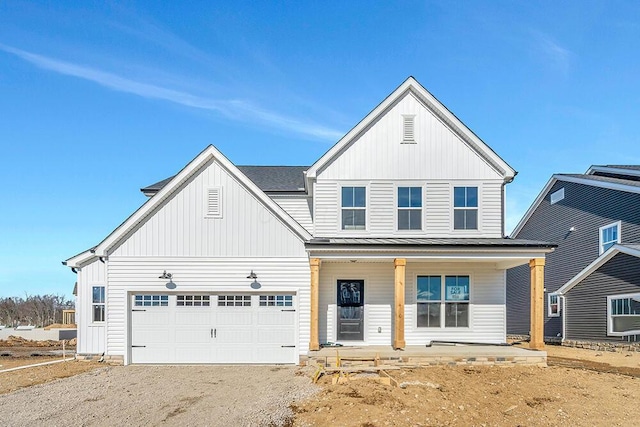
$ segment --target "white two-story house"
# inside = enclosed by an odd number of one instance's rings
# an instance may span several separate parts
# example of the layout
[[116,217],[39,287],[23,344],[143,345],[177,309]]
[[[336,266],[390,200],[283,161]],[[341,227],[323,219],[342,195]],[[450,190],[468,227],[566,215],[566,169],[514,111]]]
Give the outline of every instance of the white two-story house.
[[545,254],[553,250],[553,245],[542,242],[504,238],[505,185],[514,179],[515,171],[414,79],[410,77],[310,167],[236,166],[211,145],[173,177],[142,189],[151,198],[97,246],[65,261],[78,277],[77,310],[79,356],[99,354],[128,363],[295,363],[327,342],[361,346],[384,345],[399,349],[434,341],[496,343],[506,342],[506,269],[523,264],[530,265],[532,347],[542,346],[542,286]]

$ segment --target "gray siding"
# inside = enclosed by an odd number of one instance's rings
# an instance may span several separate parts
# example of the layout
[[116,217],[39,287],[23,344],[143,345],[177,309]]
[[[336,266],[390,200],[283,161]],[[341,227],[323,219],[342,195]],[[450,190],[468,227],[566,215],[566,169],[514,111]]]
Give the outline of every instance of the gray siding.
[[626,341],[628,337],[621,337],[607,336],[607,296],[640,292],[640,259],[629,255],[620,253],[615,256],[566,294],[566,339],[575,340],[616,341]]
[[[548,192],[545,197],[519,233],[513,238],[531,239],[552,242],[558,244],[557,250],[546,256],[545,283],[547,293],[555,291],[577,274],[599,256],[599,227],[621,220],[622,243],[640,243],[640,194],[630,193],[569,182],[557,181]],[[529,334],[529,279],[528,266],[521,266],[507,271],[507,330],[509,334]],[[562,330],[561,318],[547,318],[545,293],[545,336],[557,336]],[[565,198],[556,204],[550,205],[550,194],[565,187]],[[568,232],[571,227],[577,228],[574,232]]]

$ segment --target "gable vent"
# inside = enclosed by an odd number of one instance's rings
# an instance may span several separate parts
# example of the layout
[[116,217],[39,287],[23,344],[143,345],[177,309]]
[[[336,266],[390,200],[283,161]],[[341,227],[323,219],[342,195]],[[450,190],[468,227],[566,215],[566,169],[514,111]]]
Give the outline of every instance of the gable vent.
[[403,115],[403,143],[415,143],[415,132],[414,128],[415,120],[415,115]]
[[219,187],[208,188],[206,194],[206,218],[222,218],[222,189]]

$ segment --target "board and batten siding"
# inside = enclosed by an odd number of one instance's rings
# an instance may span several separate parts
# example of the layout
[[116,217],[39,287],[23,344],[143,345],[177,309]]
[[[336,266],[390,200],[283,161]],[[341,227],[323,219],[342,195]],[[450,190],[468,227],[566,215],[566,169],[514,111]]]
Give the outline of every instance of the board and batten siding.
[[270,195],[270,197],[292,217],[296,221],[308,231],[311,233],[313,231],[312,208],[312,202],[311,197],[290,196],[282,195]]
[[[444,263],[414,262],[408,261],[406,268],[405,305],[405,337],[407,345],[422,345],[431,340],[476,342],[485,343],[506,343],[505,318],[505,272],[494,268],[490,263]],[[337,280],[345,279],[364,280],[365,306],[364,345],[390,345],[393,339],[394,273],[394,262],[330,262],[326,261],[321,264],[320,275],[319,304],[319,342],[336,342],[337,290]],[[418,328],[416,313],[416,280],[418,275],[469,275],[471,280],[470,305],[470,328]]]
[[[501,175],[494,169],[472,148],[428,109],[412,93],[408,93],[352,142],[349,147],[322,170],[318,173],[318,180],[369,180],[373,179],[390,180],[437,179],[458,179],[483,180],[502,179]],[[414,126],[415,144],[403,144],[403,119],[405,115],[414,115]]]
[[[409,181],[332,181],[322,180],[315,183],[315,205],[314,236],[319,237],[347,236],[386,237],[392,236],[445,238],[449,237],[496,238],[502,237],[502,181],[458,181],[454,180],[442,181],[415,180]],[[423,230],[415,231],[397,230],[397,199],[396,194],[398,186],[423,186]],[[365,186],[367,195],[367,208],[366,230],[341,230],[341,186]],[[479,195],[478,230],[453,230],[453,190],[454,186],[477,186]]]
[[[138,229],[115,249],[109,256],[145,256],[256,257],[297,257],[306,255],[302,241],[273,213],[262,205],[260,201],[213,159],[197,173],[171,197]],[[206,218],[206,196],[208,188],[220,187],[222,198],[222,218]]]
[[107,323],[94,323],[92,320],[92,286],[105,286],[105,299],[108,291],[106,269],[106,265],[98,260],[96,260],[91,263],[80,268],[77,273],[77,279],[78,283],[76,301],[76,321],[78,326],[77,333],[78,342],[77,353],[82,354],[101,354],[105,352],[106,348],[106,337]]
[[[128,294],[138,292],[163,294],[170,293],[200,293],[204,294],[248,292],[255,294],[274,292],[296,292],[298,301],[299,349],[301,354],[306,354],[308,349],[310,324],[309,294],[310,273],[308,259],[304,257],[292,258],[240,258],[162,257],[114,257],[108,260],[108,281],[109,327],[106,339],[108,355],[123,355],[127,361],[129,320]],[[175,284],[175,289],[166,288],[167,280],[157,278],[165,270],[173,275],[172,280]],[[245,278],[251,270],[257,273],[261,288],[256,290],[251,287],[252,280]]]
[[623,253],[619,253],[566,293],[566,339],[575,340],[624,342],[628,337],[612,336],[607,336],[607,319],[608,313],[607,296],[640,293],[640,259]]
[[[551,242],[559,245],[554,251],[546,255],[545,276],[545,336],[554,337],[562,334],[562,320],[558,317],[547,317],[547,294],[557,290],[592,262],[599,256],[599,228],[621,220],[621,240],[623,244],[640,242],[640,194],[632,193],[557,180],[518,234],[511,237]],[[529,266],[521,266],[508,270],[507,274],[508,290],[508,300],[507,329],[510,334],[529,334]],[[550,195],[564,187],[565,198],[554,204],[550,204]],[[575,226],[575,231],[568,231]]]

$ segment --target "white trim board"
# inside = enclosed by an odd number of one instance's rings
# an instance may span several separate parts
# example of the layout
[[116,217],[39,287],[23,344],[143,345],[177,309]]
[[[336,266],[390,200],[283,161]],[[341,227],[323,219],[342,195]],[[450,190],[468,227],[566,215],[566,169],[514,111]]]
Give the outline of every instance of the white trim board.
[[619,253],[624,253],[635,257],[640,258],[640,247],[633,247],[615,244],[575,276],[556,291],[555,294],[564,295],[583,280]]
[[515,238],[533,214],[553,186],[557,181],[577,183],[590,186],[640,194],[640,187],[594,180],[567,176],[559,174],[554,174],[543,188],[523,217],[509,236]]
[[311,239],[311,234],[298,223],[281,207],[249,179],[218,150],[213,145],[209,145],[177,174],[160,190],[137,210],[93,249],[82,253],[65,261],[68,267],[79,267],[95,257],[105,257],[129,235],[144,224],[148,220],[155,209],[162,205],[168,198],[172,197],[179,188],[183,184],[194,175],[200,172],[209,161],[215,161],[252,194],[258,201],[275,215],[283,224],[289,228],[303,241]]
[[411,94],[456,134],[473,150],[504,178],[505,182],[510,182],[516,174],[515,170],[511,167],[474,133],[430,93],[414,78],[410,76],[397,88],[331,148],[306,171],[307,188],[310,188],[310,181],[316,178],[319,172],[325,168],[354,143],[358,138],[365,131],[400,100],[409,94]]

